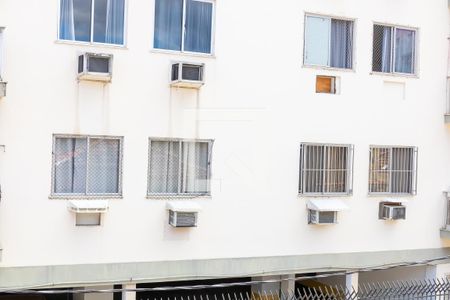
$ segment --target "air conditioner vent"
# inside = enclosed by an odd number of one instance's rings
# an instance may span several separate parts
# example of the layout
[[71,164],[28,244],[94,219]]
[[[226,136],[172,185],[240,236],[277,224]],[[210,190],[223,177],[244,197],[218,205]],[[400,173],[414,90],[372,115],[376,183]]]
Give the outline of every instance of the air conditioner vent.
[[321,225],[332,224],[336,224],[337,222],[337,212],[335,211],[326,211],[308,210],[309,218],[309,224],[316,224]]
[[107,82],[111,81],[112,75],[112,60],[113,56],[110,54],[88,53],[84,53],[78,56],[78,79],[83,80],[98,81]]
[[6,88],[7,82],[1,80],[1,77],[0,79],[0,98],[5,97],[6,95]]
[[379,215],[379,219],[386,220],[402,220],[406,219],[406,207],[400,203],[391,203],[381,202],[380,204]]
[[179,62],[171,64],[171,86],[175,87],[190,88],[200,88],[204,83],[204,64],[184,63]]
[[197,212],[180,212],[169,210],[169,224],[175,227],[196,227],[197,225]]

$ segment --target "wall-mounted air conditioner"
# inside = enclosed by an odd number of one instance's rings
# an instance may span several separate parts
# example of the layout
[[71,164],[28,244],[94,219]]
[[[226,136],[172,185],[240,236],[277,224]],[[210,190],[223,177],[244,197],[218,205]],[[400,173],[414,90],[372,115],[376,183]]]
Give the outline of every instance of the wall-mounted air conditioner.
[[345,203],[340,200],[334,199],[312,199],[307,201],[308,217],[308,224],[323,225],[328,225],[337,223],[338,212],[350,209]]
[[198,219],[198,213],[201,209],[197,204],[189,202],[169,202],[167,205],[167,209],[169,213],[169,224],[174,227],[196,227]]
[[201,87],[204,83],[204,64],[178,62],[177,62],[176,63],[172,63],[171,68],[171,86],[174,87],[189,88],[193,88],[197,89]]
[[402,220],[406,219],[406,206],[402,205],[402,203],[398,202],[381,202],[379,206],[379,219],[386,220]]
[[309,210],[308,213],[308,223],[311,224],[325,225],[328,224],[336,224],[337,222],[337,212],[335,211],[325,211]]
[[6,88],[7,82],[3,81],[0,76],[0,98],[5,97],[6,95]]
[[108,212],[109,205],[107,200],[73,200],[68,202],[68,210],[76,214],[76,226],[97,226],[101,225],[101,220],[102,214]]
[[106,82],[110,82],[112,77],[112,65],[113,55],[109,54],[91,53],[86,52],[78,56],[78,79],[81,80],[97,81]]

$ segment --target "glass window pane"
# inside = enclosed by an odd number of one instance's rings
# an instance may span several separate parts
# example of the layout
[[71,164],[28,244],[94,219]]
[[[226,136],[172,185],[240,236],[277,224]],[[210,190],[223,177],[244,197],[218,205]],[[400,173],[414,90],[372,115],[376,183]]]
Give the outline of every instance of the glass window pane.
[[392,171],[391,186],[392,184],[391,193],[412,193],[412,183],[413,161],[413,148],[392,148]]
[[[63,25],[66,26],[74,26],[74,39],[77,41],[84,41],[89,42],[91,34],[91,10],[92,0],[73,0],[73,16],[71,21],[69,17],[69,22]],[[73,22],[73,25],[69,24]]]
[[204,142],[184,142],[183,145],[183,169],[185,173],[185,188],[184,192],[189,193],[208,193],[208,170],[209,166],[208,161],[208,143]]
[[124,22],[124,0],[96,0],[94,10],[94,42],[113,44],[123,44]]
[[86,182],[86,176],[87,140],[83,138],[55,138],[54,161],[54,182],[53,193],[76,193],[80,194],[86,192],[85,186]]
[[312,65],[329,66],[329,54],[330,32],[330,19],[326,18],[319,17],[307,16],[306,20],[305,39],[305,45],[304,64]]
[[396,29],[395,32],[395,72],[403,73],[407,73],[411,74],[414,73],[414,56],[415,36],[415,32],[411,30],[400,29]]
[[179,169],[180,151],[179,142],[157,141],[151,141],[150,148],[149,185],[148,193],[179,193]]
[[338,147],[328,146],[326,153],[326,160],[324,190],[331,193],[341,193],[346,192],[347,170],[347,147]]
[[186,29],[184,48],[185,51],[205,53],[211,53],[212,22],[213,4],[209,2],[205,2],[194,0],[186,0],[186,18],[185,31]]
[[370,178],[369,187],[370,192],[377,193],[388,193],[390,184],[390,148],[371,148],[370,174]]
[[353,22],[349,21],[332,19],[331,24],[331,29],[330,64],[331,67],[352,69],[352,58],[353,36]]
[[102,194],[113,193],[119,193],[119,188],[120,140],[114,139],[107,139],[91,138],[89,141],[89,151],[88,174],[88,193]]
[[378,25],[374,25],[373,40],[373,47],[372,70],[376,72],[392,72],[391,64],[392,42],[392,27]]
[[154,48],[162,49],[175,50],[181,51],[182,26],[183,18],[183,0],[155,0],[155,15],[154,38]]
[[324,146],[309,145],[305,145],[305,160],[303,164],[304,168],[304,186],[303,188],[305,193],[320,193],[324,191],[323,186],[324,164]]

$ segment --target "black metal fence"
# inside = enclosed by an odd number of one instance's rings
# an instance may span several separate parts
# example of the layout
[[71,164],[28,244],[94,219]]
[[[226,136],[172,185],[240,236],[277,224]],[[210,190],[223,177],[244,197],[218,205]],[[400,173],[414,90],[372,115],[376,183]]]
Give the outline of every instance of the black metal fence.
[[143,293],[137,293],[136,300],[354,300],[359,299],[363,300],[388,299],[429,299],[450,300],[450,282],[446,279],[428,280],[401,282],[387,282],[360,284],[357,290],[355,287],[350,290],[343,286],[336,286],[324,285],[317,287],[308,287],[304,286],[288,292],[284,292],[280,290],[244,291],[231,292],[218,289],[214,291],[209,291],[204,293],[200,290],[191,293],[185,291],[184,295],[156,297]]

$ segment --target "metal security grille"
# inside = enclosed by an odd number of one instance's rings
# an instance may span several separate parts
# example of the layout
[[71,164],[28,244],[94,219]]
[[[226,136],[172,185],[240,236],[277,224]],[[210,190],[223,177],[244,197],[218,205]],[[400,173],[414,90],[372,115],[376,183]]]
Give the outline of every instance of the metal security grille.
[[301,144],[300,155],[300,173],[299,194],[350,194],[352,191],[352,173],[353,151],[353,146],[349,145],[304,144]]
[[370,148],[370,160],[369,183],[369,193],[374,194],[416,194],[417,147],[383,147],[375,146]]
[[164,140],[151,139],[149,147],[149,162],[148,195],[160,195],[164,196],[177,195],[202,195],[209,194],[210,190],[210,174],[212,141]]
[[372,70],[375,72],[392,73],[398,73],[415,74],[416,33],[415,29],[395,27],[375,24],[373,28],[373,43],[372,66]]
[[380,300],[389,299],[393,300],[408,299],[414,299],[418,300],[425,299],[450,299],[450,282],[446,279],[436,280],[381,282],[360,284],[358,288],[349,288],[339,285],[327,285],[311,287],[306,285],[302,285],[294,290],[285,291],[266,289],[259,291],[240,291],[230,292],[218,287],[206,290],[198,289],[191,290],[187,289],[178,291],[166,292],[164,296],[156,295],[154,297],[152,292],[138,292],[136,296],[136,300],[355,300],[359,299],[364,300]]
[[121,195],[122,145],[122,138],[118,137],[76,136],[54,136],[53,155],[52,190],[52,196],[84,196]]

